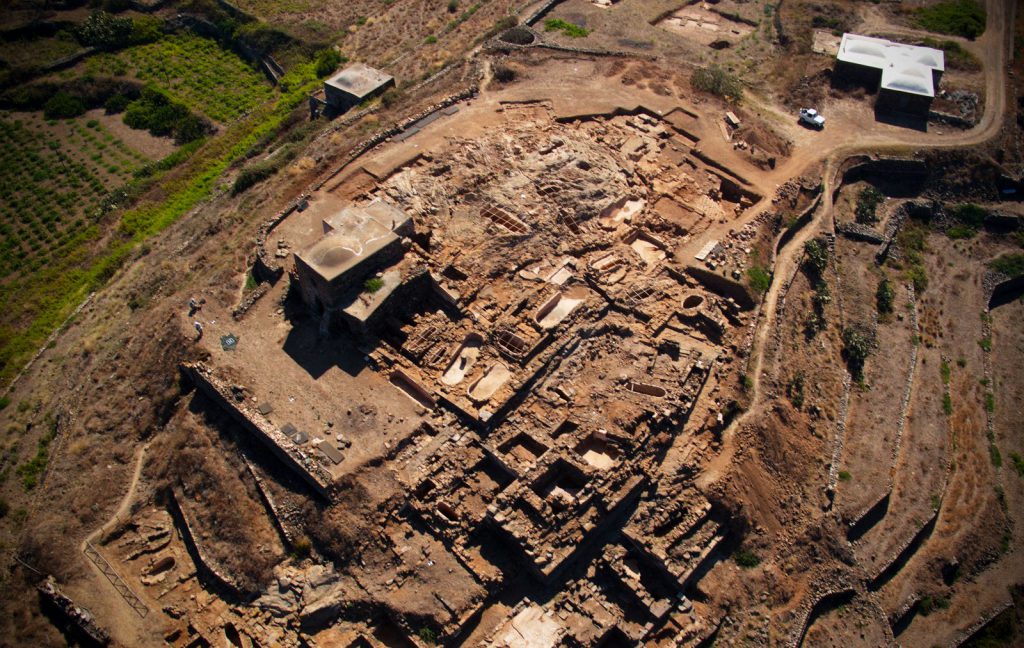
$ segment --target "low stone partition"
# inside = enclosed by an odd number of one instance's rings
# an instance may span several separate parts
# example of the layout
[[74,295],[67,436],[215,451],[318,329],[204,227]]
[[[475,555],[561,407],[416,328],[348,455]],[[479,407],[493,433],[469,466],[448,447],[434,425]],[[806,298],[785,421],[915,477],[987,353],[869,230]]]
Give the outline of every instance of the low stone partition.
[[208,397],[220,406],[248,432],[254,436],[270,449],[282,462],[296,473],[320,496],[327,498],[332,479],[325,469],[313,458],[309,456],[286,435],[274,426],[264,417],[245,403],[234,400],[230,387],[214,376],[211,370],[201,362],[184,364],[180,366],[181,373],[189,379]]
[[811,585],[811,591],[798,608],[793,617],[797,620],[789,636],[782,645],[788,648],[798,648],[802,645],[806,633],[814,619],[822,613],[825,608],[833,604],[856,595],[856,590],[840,581],[837,576],[832,576],[820,580]]
[[703,268],[695,265],[687,265],[684,271],[710,290],[722,296],[735,299],[743,309],[752,309],[757,304],[745,285]]

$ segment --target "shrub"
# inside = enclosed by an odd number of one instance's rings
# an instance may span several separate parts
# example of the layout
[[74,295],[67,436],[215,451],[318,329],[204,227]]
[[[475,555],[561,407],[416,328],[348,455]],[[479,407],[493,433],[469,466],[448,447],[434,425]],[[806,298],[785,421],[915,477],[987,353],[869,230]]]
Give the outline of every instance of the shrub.
[[421,640],[426,644],[433,645],[437,643],[437,636],[435,632],[430,627],[424,626],[419,630],[418,635]]
[[312,546],[310,539],[304,535],[300,535],[295,540],[293,546],[295,556],[300,559],[309,556]]
[[447,9],[449,13],[455,13],[458,9],[458,0],[449,0],[447,5]]
[[742,549],[736,553],[733,557],[736,564],[743,568],[748,569],[756,567],[761,563],[761,559],[758,555],[751,551],[746,549]]
[[742,85],[736,76],[715,64],[709,67],[696,69],[691,79],[691,84],[695,89],[713,94],[731,101],[737,101],[742,98]]
[[364,283],[364,291],[371,294],[376,292],[383,288],[384,284],[383,279],[376,277],[367,279]]
[[497,64],[494,69],[494,79],[500,83],[509,83],[515,80],[517,76],[517,72],[512,68],[501,64]]
[[991,462],[995,468],[1001,468],[1002,464],[1002,460],[1001,453],[997,446],[994,443],[989,446],[990,458]]
[[159,91],[151,87],[145,87],[139,98],[127,104],[123,119],[124,123],[134,129],[147,130],[155,136],[168,136],[173,135],[177,143],[183,144],[197,140],[205,135],[208,129],[204,121],[191,113],[185,105],[174,102]]
[[871,185],[862,189],[859,194],[855,213],[856,221],[862,224],[875,224],[878,220],[877,213],[877,208],[884,200],[884,195]]
[[132,26],[129,38],[131,44],[137,45],[155,42],[159,40],[163,37],[163,23],[160,19],[153,16],[140,16],[132,19]]
[[805,243],[804,248],[805,256],[804,265],[805,269],[815,277],[820,277],[824,272],[828,264],[829,255],[828,248],[825,242],[821,239],[816,238]]
[[786,387],[786,392],[794,407],[800,409],[804,402],[804,376],[802,372],[798,372],[788,383]]
[[895,293],[892,284],[887,278],[883,278],[879,283],[876,292],[876,301],[879,314],[887,314],[892,312],[893,308]]
[[0,398],[0,412],[4,409],[9,406],[10,402],[11,402],[9,397],[5,396],[1,397]]
[[61,90],[51,97],[44,105],[44,116],[48,119],[64,119],[76,117],[84,114],[86,110],[86,106],[82,99],[76,96],[71,95]]
[[1024,459],[1021,455],[1016,452],[1011,452],[1010,457],[1012,464],[1012,466],[1019,476],[1024,477]]
[[848,482],[852,480],[852,475],[848,471],[842,470],[837,475],[839,480],[844,482]]
[[75,33],[76,37],[82,45],[96,47],[104,49],[113,49],[127,45],[131,38],[133,30],[133,22],[130,18],[114,16],[104,11],[95,11],[77,28]]
[[424,39],[424,43],[427,44],[436,44],[438,40],[436,36],[434,35],[430,35]]
[[338,51],[333,48],[327,48],[318,52],[315,58],[315,72],[318,78],[324,78],[330,75],[340,64],[344,62],[344,59]]
[[995,406],[995,400],[993,392],[986,392],[984,395],[984,407],[986,411],[990,413],[994,412]]
[[769,289],[771,281],[771,276],[765,268],[759,265],[755,265],[747,270],[748,286],[758,294],[764,294]]
[[1004,274],[1012,278],[1018,277],[1024,274],[1024,253],[1005,253],[988,264],[991,269]]
[[592,31],[578,25],[556,18],[545,20],[544,27],[546,32],[559,31],[565,35],[574,38],[580,38],[588,36]]
[[979,36],[984,32],[987,17],[985,9],[975,0],[945,0],[934,5],[920,8],[916,11],[916,21],[922,27],[930,31],[973,39]]
[[990,338],[984,338],[978,341],[979,346],[982,350],[986,352],[990,352],[992,348],[992,343]]
[[953,407],[950,394],[948,392],[943,395],[942,407],[943,411],[947,416],[951,416],[953,412]]
[[943,360],[940,365],[940,372],[942,381],[944,385],[949,385],[951,378],[951,368],[947,362]]
[[981,63],[975,56],[955,41],[949,40],[940,40],[932,38],[925,38],[922,45],[936,49],[943,50],[945,55],[945,61],[947,69],[954,69],[968,71],[977,71],[981,69]]
[[847,327],[843,332],[842,337],[844,345],[844,354],[851,372],[859,382],[862,378],[863,366],[864,362],[870,353],[872,346],[872,341],[866,334],[858,329],[851,327]]
[[273,165],[262,163],[258,163],[243,168],[239,173],[232,187],[232,195],[238,195],[256,184],[269,178],[275,174],[278,169]]

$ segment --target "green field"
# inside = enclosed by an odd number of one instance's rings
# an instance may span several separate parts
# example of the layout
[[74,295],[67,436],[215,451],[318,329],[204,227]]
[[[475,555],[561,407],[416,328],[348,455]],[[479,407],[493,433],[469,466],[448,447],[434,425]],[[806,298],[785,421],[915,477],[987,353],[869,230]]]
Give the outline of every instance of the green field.
[[256,70],[235,54],[220,47],[215,41],[190,34],[173,34],[157,42],[130,48],[114,54],[104,54],[92,57],[84,64],[85,74],[129,77],[158,86],[174,99],[215,121],[225,123],[232,121],[273,96],[273,89],[262,73]]
[[[0,279],[6,282],[35,273],[56,256],[67,254],[85,235],[92,221],[87,216],[96,211],[109,191],[126,183],[134,171],[150,160],[107,131],[97,120],[84,117],[60,122],[46,122],[37,115],[18,113],[0,113]],[[10,312],[10,305],[5,303],[5,311]]]

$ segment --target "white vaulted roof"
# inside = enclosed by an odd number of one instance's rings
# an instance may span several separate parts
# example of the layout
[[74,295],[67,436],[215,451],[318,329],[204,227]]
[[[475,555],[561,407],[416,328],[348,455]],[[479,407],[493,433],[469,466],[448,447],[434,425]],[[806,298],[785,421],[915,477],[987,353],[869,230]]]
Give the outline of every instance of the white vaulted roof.
[[934,97],[933,71],[944,71],[944,52],[933,48],[901,44],[883,39],[847,33],[843,36],[836,59],[844,62],[882,70],[881,88],[908,93]]

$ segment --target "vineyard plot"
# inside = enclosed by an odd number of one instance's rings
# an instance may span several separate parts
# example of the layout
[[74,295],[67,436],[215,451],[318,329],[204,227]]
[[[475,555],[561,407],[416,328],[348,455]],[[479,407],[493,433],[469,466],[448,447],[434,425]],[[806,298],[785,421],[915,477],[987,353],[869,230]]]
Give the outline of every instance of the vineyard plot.
[[96,213],[109,191],[125,184],[137,169],[150,161],[148,157],[117,137],[97,119],[99,111],[94,111],[80,118],[58,122],[46,122],[38,114],[20,113],[0,113],[0,275],[3,280],[29,275],[57,257],[68,257],[84,238],[90,238],[91,215]]
[[236,119],[254,107],[272,98],[273,88],[262,74],[235,54],[220,47],[215,41],[186,33],[170,35],[157,42],[130,48],[115,54],[104,54],[90,58],[84,65],[84,71],[88,74],[126,77],[153,84],[166,92],[174,99],[217,122],[226,123]]

